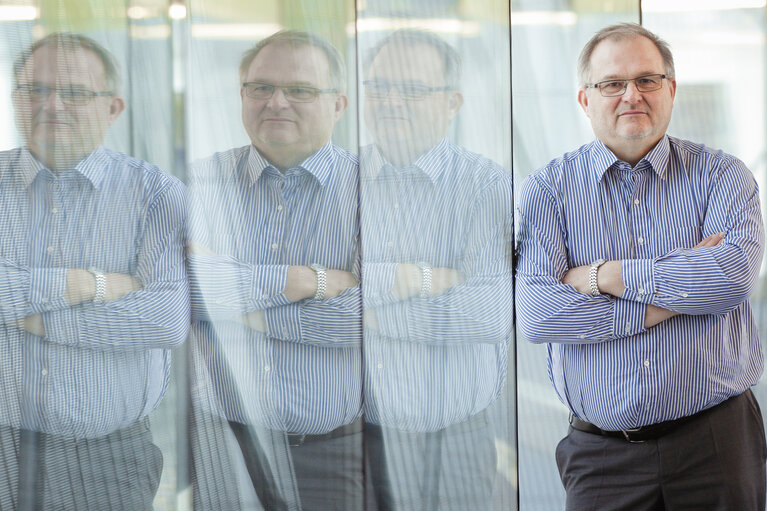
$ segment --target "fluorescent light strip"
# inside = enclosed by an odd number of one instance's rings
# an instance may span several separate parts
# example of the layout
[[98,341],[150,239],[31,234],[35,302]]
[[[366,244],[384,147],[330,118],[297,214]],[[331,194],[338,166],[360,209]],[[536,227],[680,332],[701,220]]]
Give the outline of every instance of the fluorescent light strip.
[[35,6],[15,5],[0,5],[0,21],[31,21],[39,18],[39,11]]
[[767,0],[730,0],[726,1],[718,0],[642,0],[641,4],[643,12],[679,12],[729,10],[763,8],[767,6]]
[[204,39],[217,39],[221,40],[225,39],[238,40],[256,40],[270,35],[284,28],[278,24],[263,23],[261,24],[231,24],[193,23],[191,27],[191,34],[193,38]]

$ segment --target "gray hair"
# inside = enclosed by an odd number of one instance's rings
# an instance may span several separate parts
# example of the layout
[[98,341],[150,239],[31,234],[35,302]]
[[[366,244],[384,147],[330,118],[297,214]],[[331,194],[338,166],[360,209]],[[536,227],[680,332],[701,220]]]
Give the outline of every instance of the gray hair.
[[460,56],[455,49],[435,34],[424,30],[410,29],[402,29],[394,32],[379,41],[369,52],[365,60],[365,70],[369,68],[375,58],[386,45],[391,44],[398,44],[410,47],[420,44],[424,44],[433,47],[441,57],[444,77],[446,81],[446,85],[454,89],[458,89],[459,87],[462,65]]
[[289,30],[282,30],[260,41],[253,47],[245,52],[242,57],[239,68],[240,82],[244,81],[251,63],[262,49],[271,44],[278,43],[288,44],[294,48],[305,46],[309,46],[317,48],[324,52],[328,60],[329,66],[329,76],[332,87],[339,91],[345,90],[346,72],[344,61],[340,53],[330,42],[316,34],[307,31]]
[[590,68],[590,59],[597,45],[603,41],[608,39],[616,41],[626,39],[631,39],[639,37],[644,37],[650,40],[656,47],[662,57],[667,77],[672,78],[675,76],[674,62],[672,53],[669,44],[658,36],[638,24],[630,23],[623,23],[605,27],[595,34],[584,47],[580,54],[578,61],[578,75],[581,87],[589,82]]
[[65,32],[57,32],[36,41],[32,44],[18,56],[13,66],[14,86],[18,85],[18,82],[24,67],[35,51],[43,47],[52,46],[67,51],[71,51],[80,48],[93,52],[101,61],[104,67],[107,90],[117,94],[120,86],[120,75],[118,65],[113,55],[101,45],[94,40],[81,34]]

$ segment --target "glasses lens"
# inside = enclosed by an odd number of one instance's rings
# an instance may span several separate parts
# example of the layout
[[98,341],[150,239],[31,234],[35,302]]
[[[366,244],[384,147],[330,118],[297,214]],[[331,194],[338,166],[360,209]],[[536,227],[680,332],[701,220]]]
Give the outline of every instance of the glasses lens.
[[391,88],[390,84],[382,82],[372,81],[363,81],[366,97],[381,99],[386,97],[388,93]]
[[246,93],[249,97],[260,99],[269,99],[273,95],[275,88],[274,86],[266,84],[256,82],[252,82],[245,85]]
[[400,94],[404,99],[411,100],[421,100],[427,95],[429,91],[429,87],[424,86],[416,84],[401,84],[397,86],[397,88]]
[[318,94],[318,90],[310,87],[284,87],[283,91],[287,99],[291,101],[300,102],[310,102],[314,101]]
[[611,96],[622,95],[626,89],[627,83],[625,80],[615,80],[617,81],[604,82],[597,84],[600,91],[604,96]]
[[662,87],[662,75],[649,75],[640,77],[635,80],[636,85],[638,90],[643,92],[647,92],[657,90]]
[[95,94],[91,91],[80,89],[57,89],[57,95],[64,104],[71,105],[81,106],[89,103]]

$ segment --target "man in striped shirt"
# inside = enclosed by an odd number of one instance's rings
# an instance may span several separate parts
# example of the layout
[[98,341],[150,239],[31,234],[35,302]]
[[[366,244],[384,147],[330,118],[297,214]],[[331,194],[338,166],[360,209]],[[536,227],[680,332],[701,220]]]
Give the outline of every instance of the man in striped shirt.
[[115,59],[102,47],[87,37],[67,33],[48,35],[23,52],[15,63],[13,99],[18,127],[26,146],[0,153],[0,314],[0,509],[151,509],[162,468],[162,455],[152,441],[146,418],[164,396],[169,380],[170,349],[184,341],[189,325],[189,301],[183,254],[184,215],[183,184],[149,164],[102,147],[106,131],[124,109]]
[[[285,31],[266,38],[244,54],[240,68],[243,125],[253,144],[219,153],[194,164],[190,184],[190,207],[193,329],[219,404],[238,441],[258,497],[267,509],[282,509],[280,502],[290,502],[293,478],[303,509],[345,510],[362,508],[361,347],[361,302],[358,281],[358,158],[330,142],[332,131],[347,107],[343,59],[337,50],[325,40],[307,32]],[[270,438],[288,445],[290,472],[281,471],[261,439]]]
[[659,509],[760,510],[765,509],[765,441],[761,413],[750,389],[762,375],[763,363],[757,329],[748,299],[756,285],[763,252],[764,236],[757,185],[747,167],[733,156],[666,135],[676,90],[673,57],[667,43],[639,25],[621,24],[598,31],[581,52],[579,103],[591,121],[596,140],[548,164],[528,178],[521,194],[517,308],[521,332],[532,342],[548,344],[549,373],[559,397],[572,411],[571,430],[557,448],[556,458],[567,495],[567,509],[655,510]]
[[495,432],[487,409],[503,390],[512,320],[508,306],[512,299],[511,243],[512,199],[512,174],[490,160],[453,144],[446,138],[449,124],[464,103],[460,90],[460,57],[454,49],[431,33],[406,29],[387,36],[371,50],[365,70],[365,120],[375,142],[361,152],[361,219],[363,270],[366,447],[369,451],[373,486],[379,509],[490,509],[496,470]]

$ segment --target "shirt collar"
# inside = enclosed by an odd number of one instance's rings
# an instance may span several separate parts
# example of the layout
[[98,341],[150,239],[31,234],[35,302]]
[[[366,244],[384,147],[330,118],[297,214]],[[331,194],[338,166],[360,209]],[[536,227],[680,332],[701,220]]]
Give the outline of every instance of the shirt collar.
[[[94,188],[99,189],[104,180],[107,165],[109,160],[106,149],[102,146],[100,146],[82,160],[71,170],[83,176],[92,184]],[[57,174],[49,169],[32,154],[27,147],[23,147],[21,153],[21,162],[22,183],[25,188],[29,186],[36,178],[40,171],[47,170],[54,175]]]
[[385,172],[402,173],[406,173],[409,171],[416,171],[425,175],[433,184],[437,181],[441,175],[449,165],[451,144],[445,137],[441,141],[420,156],[412,163],[401,169],[399,169],[387,161],[377,146],[373,145],[366,156],[364,164],[366,178],[375,179],[385,174]]
[[[617,163],[621,162],[607,146],[601,140],[597,139],[591,144],[590,151],[590,156],[593,170],[596,174],[597,180],[601,180],[606,172]],[[644,160],[656,173],[660,178],[664,178],[667,170],[670,151],[668,136],[664,135],[660,141],[644,156],[636,166],[640,166]]]
[[[330,179],[333,167],[335,163],[337,156],[332,142],[328,142],[305,160],[294,168],[304,170],[315,178],[322,187],[326,186]],[[259,180],[264,171],[269,167],[279,172],[267,159],[263,157],[259,151],[251,144],[249,147],[249,153],[247,159],[247,174],[250,180],[254,183]]]

